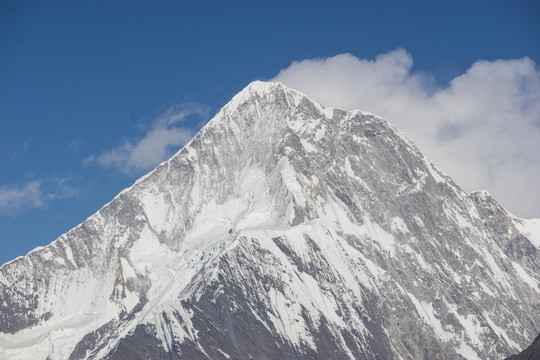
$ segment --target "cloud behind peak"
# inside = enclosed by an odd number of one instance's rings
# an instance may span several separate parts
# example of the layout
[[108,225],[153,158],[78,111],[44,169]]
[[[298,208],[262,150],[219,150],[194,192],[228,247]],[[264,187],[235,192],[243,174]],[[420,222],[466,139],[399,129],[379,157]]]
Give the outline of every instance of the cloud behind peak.
[[342,54],[322,59],[310,59],[294,62],[272,79],[299,90],[325,105],[351,109],[356,108],[375,113],[385,118],[411,137],[428,157],[467,191],[478,189],[487,189],[509,210],[522,217],[540,217],[540,188],[537,184],[540,174],[540,73],[536,64],[529,58],[490,61],[478,60],[467,71],[441,86],[436,85],[432,74],[413,71],[413,56],[401,48],[377,56],[373,59],[363,59],[350,54]]

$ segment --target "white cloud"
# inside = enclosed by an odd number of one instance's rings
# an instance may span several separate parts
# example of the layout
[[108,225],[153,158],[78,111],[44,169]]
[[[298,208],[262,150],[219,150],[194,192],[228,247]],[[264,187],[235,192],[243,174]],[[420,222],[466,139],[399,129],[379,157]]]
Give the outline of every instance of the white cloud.
[[0,216],[17,216],[29,210],[37,208],[46,208],[49,202],[54,199],[74,197],[79,194],[79,189],[68,185],[68,178],[53,178],[44,180],[34,180],[24,184],[12,185],[6,185],[0,186]]
[[67,150],[73,152],[77,151],[83,147],[84,145],[84,141],[82,141],[80,137],[78,137],[71,141],[66,147]]
[[411,71],[413,63],[412,56],[402,49],[377,56],[375,60],[360,59],[348,53],[324,59],[305,60],[292,63],[288,68],[284,69],[272,80],[300,90],[325,105],[342,107],[347,109],[358,108],[378,114],[394,124],[412,138],[423,152],[441,169],[452,177],[464,190],[486,189],[509,210],[522,217],[540,217],[540,123],[540,73],[535,63],[528,58],[513,60],[477,61],[463,74],[455,78],[444,87],[436,88],[434,78],[430,74]]
[[7,160],[8,161],[15,161],[26,154],[30,146],[30,141],[27,140],[22,143],[19,150],[10,153],[6,153],[1,156],[3,161]]
[[0,186],[0,215],[6,215],[15,216],[29,209],[43,207],[45,203],[44,195],[39,181],[33,181],[21,186]]
[[97,156],[91,156],[83,161],[87,164],[95,162],[104,167],[116,169],[128,174],[135,173],[152,169],[160,163],[165,160],[176,150],[187,142],[193,137],[194,133],[191,128],[176,126],[188,117],[193,115],[201,117],[207,118],[209,109],[198,104],[182,104],[170,108],[162,115],[155,120],[150,128],[142,138],[136,141],[127,141],[112,150],[104,152]]

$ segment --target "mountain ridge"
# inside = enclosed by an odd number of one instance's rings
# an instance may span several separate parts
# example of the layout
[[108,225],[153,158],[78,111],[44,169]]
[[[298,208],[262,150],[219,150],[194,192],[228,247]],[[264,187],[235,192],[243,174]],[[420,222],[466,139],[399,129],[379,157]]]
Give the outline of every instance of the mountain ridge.
[[[9,290],[9,262],[0,268],[2,314],[0,318],[0,354],[20,352],[27,338],[14,334],[34,331],[34,345],[24,348],[41,358],[123,358],[131,345],[147,341],[155,356],[167,354],[173,358],[249,358],[263,343],[269,358],[358,357],[439,357],[450,354],[473,357],[510,355],[535,337],[537,320],[527,315],[538,305],[538,252],[514,218],[484,192],[466,194],[446,176],[439,172],[405,136],[381,119],[369,113],[322,107],[298,92],[280,84],[254,82],[233,98],[183,149],[120,194],[92,216],[48,246],[19,259],[34,276],[17,273],[24,285]],[[259,342],[238,329],[247,324],[265,334]],[[48,265],[57,275],[41,274],[30,258]],[[512,323],[508,306],[512,305],[523,325]],[[7,314],[6,299],[22,314]],[[413,338],[405,332],[403,323],[412,330]],[[93,326],[76,325],[91,319]],[[69,313],[75,324],[64,322]],[[478,292],[479,301],[467,291]]]

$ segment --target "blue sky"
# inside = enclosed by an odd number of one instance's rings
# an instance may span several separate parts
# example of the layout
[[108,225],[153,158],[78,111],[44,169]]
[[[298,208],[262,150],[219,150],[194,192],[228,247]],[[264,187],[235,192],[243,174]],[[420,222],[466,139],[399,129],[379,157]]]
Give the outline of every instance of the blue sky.
[[[277,79],[325,103],[381,113],[418,142],[422,150],[469,191],[468,178],[473,186],[487,188],[498,200],[508,188],[516,189],[516,195],[501,202],[511,211],[523,217],[540,217],[540,209],[518,199],[540,198],[533,182],[511,183],[517,178],[531,178],[540,164],[526,154],[540,154],[538,131],[538,65],[540,61],[540,6],[537,1],[376,1],[258,1],[254,2],[182,1],[33,1],[0,1],[0,264],[24,254],[37,246],[45,245],[84,220],[156,164],[180,148],[230,98],[253,80]],[[497,123],[474,122],[472,115],[454,114],[450,109],[465,108],[464,100],[501,84],[516,91],[493,94],[475,114],[475,118],[495,118],[503,113]],[[330,98],[327,90],[370,84],[374,87],[382,82],[390,89],[401,89],[398,97],[369,98],[373,92],[352,92],[338,100]],[[441,121],[432,127],[418,124],[411,118],[400,123],[400,113],[421,112],[422,107],[436,109],[424,117],[441,117]],[[453,163],[460,159],[456,149],[472,146],[480,154],[460,169]],[[492,115],[488,111],[499,97],[512,98],[508,106]],[[380,70],[384,75],[395,70],[397,76],[391,80],[365,77]],[[498,157],[490,157],[495,145],[505,144]],[[343,81],[343,69],[355,75]],[[460,133],[474,134],[475,144]],[[485,135],[484,127],[493,129],[491,137]],[[510,125],[509,117],[521,125]],[[443,110],[449,119],[438,116]],[[422,95],[410,99],[411,93]],[[477,166],[491,162],[490,167]]]

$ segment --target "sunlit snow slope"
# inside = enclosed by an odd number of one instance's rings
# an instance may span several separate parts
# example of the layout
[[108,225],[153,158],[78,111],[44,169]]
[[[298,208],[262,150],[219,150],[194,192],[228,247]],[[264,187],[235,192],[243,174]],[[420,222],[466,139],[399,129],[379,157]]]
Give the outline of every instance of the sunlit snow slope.
[[0,270],[0,359],[461,359],[498,359],[524,349],[540,331],[540,220],[514,219],[486,192],[466,193],[439,171],[401,134],[375,115],[320,106],[298,92],[277,83],[254,82],[236,96],[180,152],[111,201],[89,219],[50,244],[2,266]]

